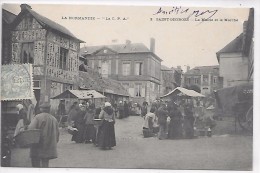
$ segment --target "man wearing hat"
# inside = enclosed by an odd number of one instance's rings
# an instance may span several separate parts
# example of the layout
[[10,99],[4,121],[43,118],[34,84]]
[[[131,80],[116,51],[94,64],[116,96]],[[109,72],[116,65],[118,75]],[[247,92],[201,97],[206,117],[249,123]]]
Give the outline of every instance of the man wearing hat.
[[57,158],[57,143],[59,139],[59,132],[58,123],[55,117],[50,114],[49,115],[50,109],[50,104],[45,102],[40,105],[40,111],[41,113],[36,115],[28,127],[28,129],[40,129],[41,131],[40,142],[31,146],[30,155],[33,167],[49,167],[49,160]]

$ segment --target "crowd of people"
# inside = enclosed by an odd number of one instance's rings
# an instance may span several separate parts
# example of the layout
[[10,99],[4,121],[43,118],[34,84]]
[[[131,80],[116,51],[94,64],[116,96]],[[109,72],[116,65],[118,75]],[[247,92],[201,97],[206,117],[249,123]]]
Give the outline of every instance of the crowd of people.
[[[142,109],[143,110],[145,109],[142,114],[144,118],[143,131],[143,136],[146,137],[158,136],[158,139],[162,140],[165,139],[176,139],[185,138],[190,139],[194,137],[194,127],[195,117],[197,118],[194,111],[194,107],[193,100],[189,99],[184,99],[177,102],[171,101],[168,102],[158,101],[153,102],[150,106],[151,107],[149,112],[147,112],[148,108],[147,107],[147,103],[144,103]],[[212,127],[214,126],[209,126]]]
[[68,120],[67,118],[69,132],[73,135],[71,140],[77,143],[92,143],[96,146],[102,149],[110,149],[115,146],[116,146],[115,133],[114,127],[116,115],[114,107],[112,107],[111,103],[107,102],[104,103],[101,108],[96,108],[94,102],[93,104],[90,99],[88,102],[82,102],[80,105],[78,102],[74,102],[70,109],[68,113]]
[[[68,112],[66,112],[65,105],[65,100],[60,100],[57,113],[59,114],[60,118],[58,118],[50,114],[50,109],[51,105],[48,103],[39,104],[40,111],[36,114],[32,103],[25,109],[23,104],[17,104],[17,109],[19,117],[14,136],[18,135],[21,131],[35,129],[41,129],[40,143],[31,146],[30,154],[33,167],[48,167],[50,158],[51,159],[57,158],[57,143],[59,140],[59,126],[63,127],[67,126],[68,131],[72,136],[71,140],[77,143],[91,143],[104,150],[109,150],[116,146],[115,129],[115,118],[119,119],[127,117],[132,113],[130,103],[119,101],[119,105],[105,101],[101,107],[97,108],[92,100],[84,101],[82,103],[76,102],[73,103]],[[146,137],[158,136],[159,140],[167,139],[194,138],[194,123],[196,115],[194,115],[194,106],[193,101],[189,99],[184,100],[164,102],[162,100],[153,102],[150,106],[146,101],[140,106],[140,115],[144,118],[143,131],[143,136]]]

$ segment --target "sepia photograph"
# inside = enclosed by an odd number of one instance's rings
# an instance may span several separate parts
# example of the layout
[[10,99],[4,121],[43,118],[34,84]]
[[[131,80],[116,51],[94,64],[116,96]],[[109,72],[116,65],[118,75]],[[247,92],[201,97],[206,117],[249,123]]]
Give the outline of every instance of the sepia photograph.
[[77,168],[195,170],[253,171],[253,157],[254,67],[255,7],[194,6],[126,5],[75,4],[11,3],[2,3],[1,92],[1,167],[40,168]]

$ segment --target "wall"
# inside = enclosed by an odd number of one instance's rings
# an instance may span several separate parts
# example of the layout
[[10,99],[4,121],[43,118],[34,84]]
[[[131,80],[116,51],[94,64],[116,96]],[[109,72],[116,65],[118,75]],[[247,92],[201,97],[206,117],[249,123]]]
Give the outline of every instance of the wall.
[[175,84],[175,72],[174,70],[170,70],[169,72],[169,70],[165,71],[166,70],[161,70],[161,81],[160,94],[161,96],[166,94],[172,90],[176,87]]
[[[22,47],[23,43],[33,43],[33,56],[34,60],[33,65],[33,71],[34,79],[41,82],[40,92],[41,98],[40,96],[41,102],[46,101],[50,101],[52,106],[53,107],[57,107],[58,101],[49,99],[52,97],[59,94],[68,88],[77,88],[78,74],[78,68],[79,64],[78,55],[80,44],[79,42],[65,36],[60,33],[54,33],[42,28],[35,18],[33,18],[28,12],[24,17],[19,24],[15,27],[11,33],[12,35],[12,54],[11,63],[21,63],[21,57]],[[67,66],[66,70],[60,69],[59,65],[60,57],[60,48],[62,47],[68,49]]]
[[254,72],[254,42],[252,38],[250,49],[249,52],[249,57],[248,55],[249,61],[248,65],[249,63],[248,74],[248,80],[252,80],[251,81],[253,80]]
[[220,55],[220,62],[219,60],[220,66],[220,76],[223,77],[223,87],[233,86],[238,84],[245,83],[247,82],[248,72],[248,59],[244,57],[243,57],[241,53],[232,53],[228,54],[224,54]]

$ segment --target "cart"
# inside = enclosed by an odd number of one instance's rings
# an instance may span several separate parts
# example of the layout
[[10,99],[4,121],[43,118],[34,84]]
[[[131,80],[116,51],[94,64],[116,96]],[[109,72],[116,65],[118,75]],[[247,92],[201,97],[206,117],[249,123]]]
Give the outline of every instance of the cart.
[[230,114],[235,117],[235,130],[237,130],[236,128],[237,122],[242,129],[248,132],[253,133],[253,84],[254,83],[250,82],[249,83],[241,84],[233,87],[229,87],[225,88],[215,91],[215,95],[217,102],[217,104],[223,115]]

